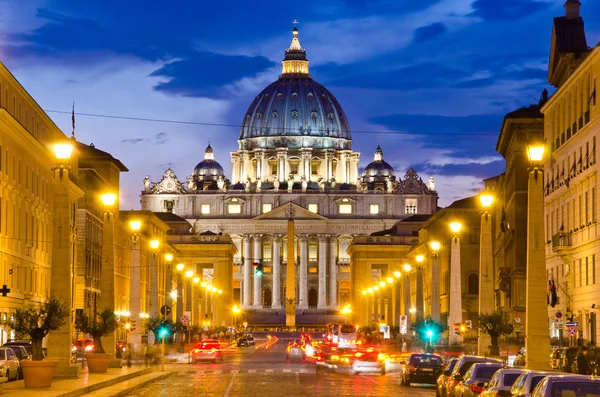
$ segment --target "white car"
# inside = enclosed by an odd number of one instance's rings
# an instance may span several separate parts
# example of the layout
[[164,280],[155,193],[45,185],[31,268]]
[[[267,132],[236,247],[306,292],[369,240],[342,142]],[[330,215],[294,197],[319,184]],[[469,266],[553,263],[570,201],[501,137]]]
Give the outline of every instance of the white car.
[[496,371],[485,387],[485,391],[481,393],[480,397],[511,397],[510,389],[518,377],[522,374],[528,372],[528,370],[521,368],[503,368]]
[[6,347],[0,347],[0,376],[7,377],[9,381],[11,380],[19,380],[19,369],[20,365],[17,357],[12,348]]
[[557,375],[557,372],[543,371],[528,371],[521,375],[513,384],[510,391],[512,397],[530,397],[532,392],[539,382],[543,380],[546,376]]

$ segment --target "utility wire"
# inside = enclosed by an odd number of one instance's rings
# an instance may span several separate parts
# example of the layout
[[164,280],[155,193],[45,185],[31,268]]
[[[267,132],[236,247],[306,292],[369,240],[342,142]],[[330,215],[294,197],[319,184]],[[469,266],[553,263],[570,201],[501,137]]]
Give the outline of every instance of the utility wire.
[[[195,125],[217,127],[242,128],[242,125],[232,124],[201,122],[180,120],[158,119],[138,117],[90,113],[75,113],[76,115],[81,116],[137,121],[163,123],[176,124]],[[426,133],[420,132],[388,131],[356,130],[353,130],[349,133],[356,134],[376,134],[399,135],[433,136],[469,136],[496,137],[499,135],[495,133],[446,133],[430,132]],[[48,113],[71,114],[73,113],[70,111],[47,110],[43,110]],[[282,131],[287,130],[291,130],[291,128],[269,127],[272,130],[277,130]],[[305,136],[310,137],[310,135]],[[297,135],[289,135],[293,136]]]

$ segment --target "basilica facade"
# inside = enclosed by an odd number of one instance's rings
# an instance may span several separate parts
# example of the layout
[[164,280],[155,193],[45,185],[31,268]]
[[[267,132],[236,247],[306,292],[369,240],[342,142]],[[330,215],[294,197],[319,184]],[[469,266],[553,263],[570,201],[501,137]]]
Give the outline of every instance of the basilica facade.
[[[166,170],[161,180],[153,181],[146,177],[141,197],[142,209],[157,212],[171,212],[188,221],[191,235],[221,234],[230,236],[237,249],[233,259],[232,280],[232,304],[239,304],[247,311],[261,313],[283,309],[287,258],[287,223],[290,216],[295,220],[296,303],[300,313],[317,313],[330,312],[350,301],[352,288],[350,255],[346,252],[355,236],[365,236],[390,228],[398,222],[415,214],[433,214],[437,207],[437,196],[432,178],[426,184],[412,168],[402,177],[397,176],[394,169],[384,158],[381,146],[374,147],[373,160],[360,172],[359,153],[352,150],[352,140],[348,120],[340,104],[332,93],[314,80],[310,74],[305,50],[299,45],[298,30],[294,28],[291,46],[285,50],[281,76],[258,95],[243,116],[237,151],[231,153],[232,171],[228,178],[209,143],[202,160],[185,180],[180,181],[171,169]],[[196,258],[186,258],[206,282],[214,277],[215,265]],[[258,263],[264,265],[264,274],[256,275],[254,265]]]

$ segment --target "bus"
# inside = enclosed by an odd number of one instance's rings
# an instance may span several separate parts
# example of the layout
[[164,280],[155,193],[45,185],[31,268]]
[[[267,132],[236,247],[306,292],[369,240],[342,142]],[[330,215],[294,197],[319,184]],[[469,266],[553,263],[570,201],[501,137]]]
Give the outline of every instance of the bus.
[[350,324],[334,323],[327,324],[327,328],[325,336],[326,341],[338,346],[340,348],[355,348],[358,343],[358,327]]

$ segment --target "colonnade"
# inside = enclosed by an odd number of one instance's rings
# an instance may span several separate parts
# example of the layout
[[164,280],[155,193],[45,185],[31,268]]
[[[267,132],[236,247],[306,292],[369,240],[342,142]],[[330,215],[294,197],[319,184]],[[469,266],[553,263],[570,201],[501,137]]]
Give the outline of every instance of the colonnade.
[[[243,280],[241,287],[242,306],[246,309],[261,309],[263,305],[263,279],[265,275],[257,275],[254,264],[261,263],[266,267],[272,267],[270,274],[272,278],[272,296],[271,309],[282,309],[284,305],[282,301],[283,270],[282,249],[283,234],[275,234],[267,236],[262,234],[248,234],[243,236],[242,254],[243,258]],[[318,242],[317,272],[318,280],[318,294],[317,309],[334,309],[338,307],[337,266],[337,237],[332,235],[317,234]],[[309,273],[309,235],[298,235],[299,252],[296,301],[298,309],[308,309]],[[268,239],[272,242],[271,263],[263,261],[263,242]]]

